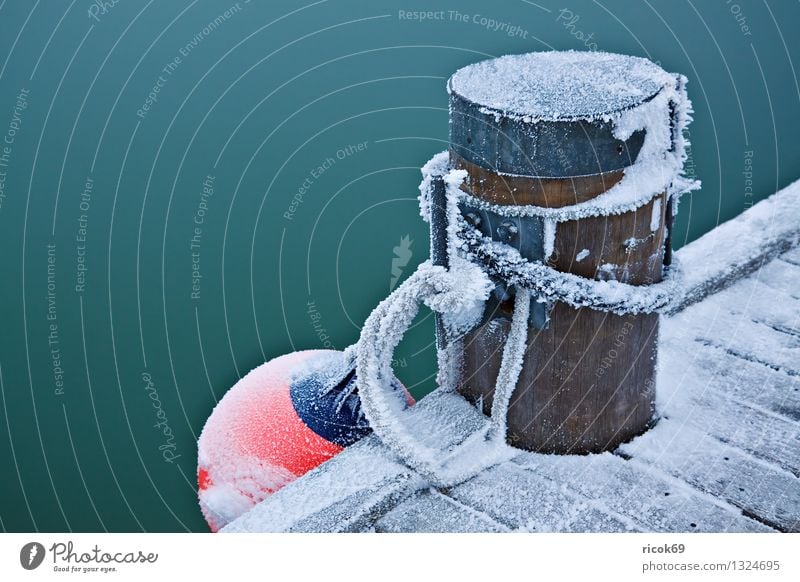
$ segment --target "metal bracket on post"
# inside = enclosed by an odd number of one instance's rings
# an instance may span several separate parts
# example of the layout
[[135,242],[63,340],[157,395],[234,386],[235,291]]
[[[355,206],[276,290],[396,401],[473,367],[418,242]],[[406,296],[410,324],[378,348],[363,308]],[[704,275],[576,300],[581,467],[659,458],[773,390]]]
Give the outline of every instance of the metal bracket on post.
[[[669,267],[672,263],[672,241],[674,217],[674,204],[673,195],[668,192],[665,201],[666,205],[665,214],[665,232],[663,262],[664,267]],[[674,102],[670,102],[669,110],[670,118],[671,139],[672,143],[669,152],[675,152],[682,129],[678,117],[678,110]],[[676,87],[680,95],[684,90],[684,78],[680,75],[676,75]]]
[[[545,262],[544,253],[544,221],[539,217],[534,216],[518,217],[506,217],[488,210],[462,205],[460,209],[467,222],[483,235],[494,240],[510,246],[518,250],[521,256],[531,262]],[[537,301],[532,293],[529,315],[529,325],[539,330],[546,329],[549,319],[549,306],[545,303]],[[496,288],[500,292],[495,294],[501,301],[506,295],[506,290],[504,286]]]
[[[431,261],[434,266],[441,266],[447,269],[449,268],[447,201],[446,185],[442,176],[433,176],[430,191],[430,249]],[[441,314],[435,313],[435,329],[437,349],[442,350],[446,347],[446,332]]]

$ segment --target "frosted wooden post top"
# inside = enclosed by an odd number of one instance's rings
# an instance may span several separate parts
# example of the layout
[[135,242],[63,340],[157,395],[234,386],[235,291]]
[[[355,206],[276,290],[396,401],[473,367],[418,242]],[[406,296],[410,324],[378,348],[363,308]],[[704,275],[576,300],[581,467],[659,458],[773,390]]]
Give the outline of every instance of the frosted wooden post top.
[[450,143],[455,152],[470,162],[491,168],[500,173],[546,177],[559,177],[595,174],[621,169],[633,163],[644,141],[644,132],[636,132],[624,141],[614,137],[613,124],[615,116],[648,102],[666,87],[675,87],[677,78],[644,58],[597,52],[564,51],[511,55],[472,64],[457,71],[448,82],[450,98]]
[[540,120],[550,121],[583,119],[594,120],[640,104],[653,96],[665,86],[674,82],[674,78],[649,60],[637,57],[597,52],[564,51],[560,52],[541,52],[506,56],[476,63],[458,70],[450,79],[449,90],[473,102],[507,116],[528,117],[531,121]]

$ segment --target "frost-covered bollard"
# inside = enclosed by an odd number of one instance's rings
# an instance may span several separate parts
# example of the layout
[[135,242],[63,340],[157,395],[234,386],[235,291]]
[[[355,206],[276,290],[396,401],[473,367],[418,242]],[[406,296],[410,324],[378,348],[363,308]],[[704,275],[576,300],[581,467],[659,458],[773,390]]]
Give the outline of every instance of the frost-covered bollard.
[[[646,59],[595,52],[554,52],[509,56],[482,62],[460,69],[450,78],[450,150],[429,162],[421,196],[423,216],[431,217],[434,240],[446,235],[451,262],[457,256],[482,266],[495,284],[478,324],[465,335],[454,333],[439,344],[451,353],[445,359],[459,391],[490,413],[519,290],[531,295],[526,341],[518,342],[525,355],[512,395],[502,395],[508,404],[507,439],[510,444],[534,451],[576,454],[610,449],[647,429],[653,417],[658,309],[669,300],[670,227],[679,195],[695,186],[680,175],[686,155],[683,132],[691,111],[684,89],[685,77],[669,74]],[[446,182],[448,213],[436,213],[431,195],[437,180]]]

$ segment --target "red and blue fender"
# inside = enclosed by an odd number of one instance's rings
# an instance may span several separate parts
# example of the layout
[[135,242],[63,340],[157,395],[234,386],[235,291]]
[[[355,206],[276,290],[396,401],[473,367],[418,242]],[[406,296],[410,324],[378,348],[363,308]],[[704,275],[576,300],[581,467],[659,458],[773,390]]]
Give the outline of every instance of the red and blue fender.
[[[198,493],[201,510],[212,531],[218,530],[279,489],[332,457],[372,432],[361,411],[360,399],[352,383],[358,383],[353,370],[332,388],[328,379],[344,366],[342,352],[327,350],[311,350],[296,352],[276,358],[254,369],[233,386],[219,402],[208,419],[198,442]],[[410,406],[414,401],[395,378],[393,385],[404,392]]]

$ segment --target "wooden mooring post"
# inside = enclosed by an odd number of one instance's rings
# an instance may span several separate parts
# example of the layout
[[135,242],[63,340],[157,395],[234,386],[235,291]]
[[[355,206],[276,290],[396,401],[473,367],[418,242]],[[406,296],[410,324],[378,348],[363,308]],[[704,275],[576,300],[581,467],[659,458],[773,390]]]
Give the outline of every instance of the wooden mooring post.
[[[517,248],[523,257],[587,279],[612,280],[639,286],[660,282],[667,248],[670,201],[666,187],[631,211],[554,222],[541,215],[509,217],[491,209],[528,206],[552,209],[590,204],[619,183],[645,147],[648,131],[639,128],[620,138],[614,117],[644,105],[678,80],[647,60],[602,53],[535,53],[485,61],[458,71],[447,84],[450,97],[450,168],[466,170],[467,178],[461,189],[483,204],[461,206],[463,216],[484,235]],[[617,314],[585,307],[577,309],[560,301],[543,301],[533,297],[524,364],[508,410],[508,443],[528,450],[562,454],[607,451],[648,429],[654,414],[656,353],[659,319],[657,313]],[[480,324],[464,337],[459,392],[489,413],[514,302],[513,290],[498,280]]]

